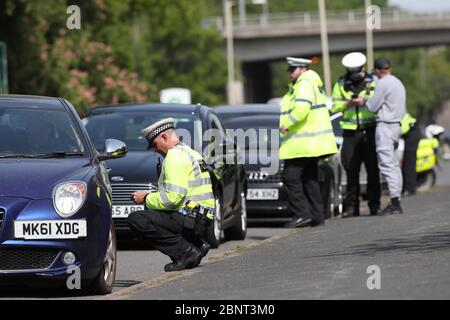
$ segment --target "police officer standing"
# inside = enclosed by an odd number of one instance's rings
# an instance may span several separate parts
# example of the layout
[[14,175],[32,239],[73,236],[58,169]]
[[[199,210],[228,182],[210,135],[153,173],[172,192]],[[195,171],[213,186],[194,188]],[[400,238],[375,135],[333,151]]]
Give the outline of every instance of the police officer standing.
[[294,214],[293,219],[284,226],[292,228],[320,225],[324,223],[324,209],[318,179],[318,162],[320,158],[337,153],[337,148],[328,109],[326,107],[326,96],[323,90],[323,84],[318,74],[310,69],[311,60],[306,59],[287,57],[289,75],[292,80],[288,91],[283,98],[281,105],[280,126],[280,159],[284,160],[283,180],[287,191],[290,211]]
[[375,86],[375,80],[372,74],[367,74],[364,69],[366,61],[366,56],[359,52],[353,52],[344,56],[342,60],[342,64],[346,69],[347,73],[335,83],[333,90],[333,103],[332,112],[336,113],[342,112],[343,116],[339,124],[343,130],[343,144],[341,154],[342,163],[346,171],[347,179],[346,195],[344,201],[344,212],[343,217],[359,216],[360,179],[359,181],[361,164],[364,163],[367,174],[367,189],[368,203],[371,215],[376,215],[379,210],[381,193],[380,188],[380,181],[375,142],[375,118],[376,114],[368,110],[366,106],[351,106],[351,100],[359,96],[368,98],[374,94]]
[[146,210],[132,213],[128,218],[128,222],[131,228],[140,239],[147,240],[152,246],[170,257],[173,262],[164,267],[165,272],[177,271],[198,266],[210,248],[209,244],[202,240],[208,223],[214,219],[215,202],[209,173],[200,154],[180,142],[174,130],[174,120],[170,118],[157,122],[140,132],[148,141],[150,149],[161,154],[165,157],[159,179],[157,192],[143,191],[134,192],[132,196],[135,203],[145,205]]
[[398,158],[396,152],[401,134],[401,128],[400,123],[406,112],[406,90],[403,84],[398,78],[391,74],[391,64],[388,59],[381,57],[374,62],[376,76],[380,79],[376,83],[377,87],[374,94],[371,98],[360,97],[353,99],[353,103],[360,106],[367,105],[369,111],[377,112],[375,138],[379,169],[385,178],[387,182],[391,199],[390,203],[380,212],[380,215],[398,214],[403,213],[400,202],[402,187],[402,175]]
[[405,143],[403,157],[402,169],[403,181],[403,186],[402,195],[407,196],[416,195],[417,175],[416,166],[418,145],[421,138],[421,132],[419,127],[417,124],[417,120],[408,113],[406,113],[401,122],[401,133]]

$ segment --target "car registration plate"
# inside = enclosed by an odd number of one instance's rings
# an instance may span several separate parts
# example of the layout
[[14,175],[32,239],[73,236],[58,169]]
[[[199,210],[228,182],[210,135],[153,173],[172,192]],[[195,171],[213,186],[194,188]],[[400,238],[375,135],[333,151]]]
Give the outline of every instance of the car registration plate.
[[115,218],[126,218],[133,212],[145,210],[145,207],[142,205],[134,205],[130,206],[113,206],[112,209],[112,217]]
[[278,189],[249,189],[247,193],[247,200],[278,200],[279,196],[279,194]]
[[87,237],[87,224],[86,220],[66,220],[62,221],[58,220],[43,220],[41,221],[14,221],[14,232],[15,238],[28,240],[61,239],[75,239]]

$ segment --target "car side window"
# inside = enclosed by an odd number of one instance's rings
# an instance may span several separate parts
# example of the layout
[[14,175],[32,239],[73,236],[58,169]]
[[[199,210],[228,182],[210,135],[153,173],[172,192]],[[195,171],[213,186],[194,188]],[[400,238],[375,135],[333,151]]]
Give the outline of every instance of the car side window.
[[219,130],[219,134],[220,133],[222,139],[225,140],[226,138],[226,131],[220,120],[216,115],[212,114],[211,114],[209,119],[211,129]]

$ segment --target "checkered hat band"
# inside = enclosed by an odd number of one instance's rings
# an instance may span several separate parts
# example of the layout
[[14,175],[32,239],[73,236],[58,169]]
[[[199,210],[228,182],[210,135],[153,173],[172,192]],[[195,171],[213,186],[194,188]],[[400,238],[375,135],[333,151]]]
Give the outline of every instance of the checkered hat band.
[[161,126],[153,130],[146,136],[147,140],[151,141],[152,140],[156,137],[161,133],[167,130],[172,129],[174,128],[173,124],[169,123]]

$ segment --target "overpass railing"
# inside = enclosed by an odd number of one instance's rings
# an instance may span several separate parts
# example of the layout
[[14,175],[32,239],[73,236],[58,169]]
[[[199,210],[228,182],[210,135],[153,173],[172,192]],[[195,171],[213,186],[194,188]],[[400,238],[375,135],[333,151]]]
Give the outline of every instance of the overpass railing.
[[[252,14],[246,15],[245,19],[241,19],[237,16],[233,16],[233,27],[237,29],[246,29],[270,27],[294,24],[303,26],[307,28],[319,28],[320,20],[318,12],[293,12],[289,13],[273,13],[268,15],[260,14]],[[381,25],[386,22],[390,24],[415,21],[425,21],[450,20],[450,12],[438,11],[434,12],[418,13],[395,9],[381,9],[380,16]],[[354,9],[356,10],[334,11],[327,11],[327,22],[329,26],[335,25],[344,26],[353,26],[365,24],[366,18],[366,13],[364,9]],[[213,27],[218,29],[220,32],[224,32],[224,21],[222,16],[205,18],[202,23],[205,28]]]

